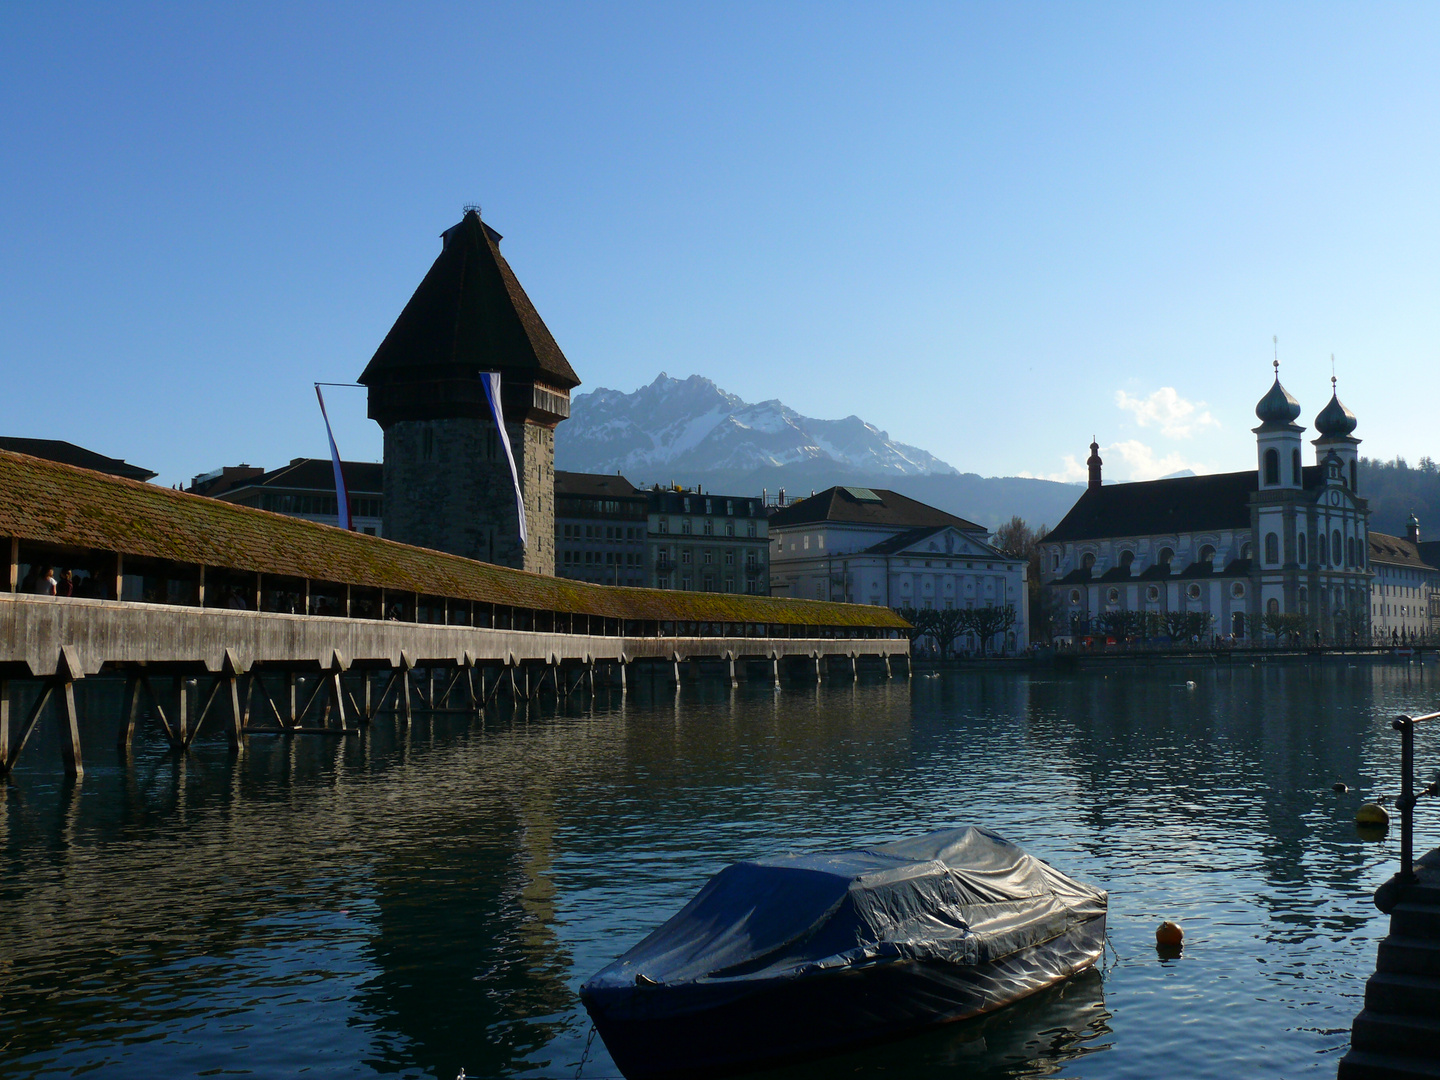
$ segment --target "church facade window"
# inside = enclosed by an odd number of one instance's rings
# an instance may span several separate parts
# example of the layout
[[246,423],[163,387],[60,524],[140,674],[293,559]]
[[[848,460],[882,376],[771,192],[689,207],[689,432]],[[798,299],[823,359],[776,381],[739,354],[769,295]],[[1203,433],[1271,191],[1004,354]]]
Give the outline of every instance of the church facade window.
[[1266,450],[1264,456],[1264,481],[1266,486],[1274,486],[1280,484],[1279,473],[1279,458],[1278,451],[1273,447]]
[[1279,540],[1277,534],[1272,532],[1265,535],[1265,562],[1270,565],[1275,565],[1280,562],[1279,549]]

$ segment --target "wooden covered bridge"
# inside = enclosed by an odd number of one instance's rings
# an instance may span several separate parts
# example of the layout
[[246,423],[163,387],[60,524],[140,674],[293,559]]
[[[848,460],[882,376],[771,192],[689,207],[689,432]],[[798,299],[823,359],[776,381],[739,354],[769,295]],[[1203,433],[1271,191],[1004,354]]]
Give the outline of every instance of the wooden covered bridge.
[[[119,743],[127,747],[141,710],[152,711],[173,745],[187,747],[205,725],[222,726],[236,749],[250,730],[347,733],[388,707],[408,718],[412,707],[481,709],[494,698],[593,691],[598,677],[623,687],[629,670],[674,680],[704,667],[733,681],[755,674],[778,681],[785,672],[817,680],[833,672],[852,679],[867,665],[891,675],[894,660],[909,661],[905,622],[886,608],[787,599],[598,586],[514,570],[0,450],[0,542],[8,552],[8,591],[0,591],[0,776],[12,770],[33,728],[48,714],[60,722],[62,754],[72,775],[84,771],[74,683],[101,674],[124,678],[124,691],[116,719]],[[72,598],[36,595],[36,583],[47,568],[71,572]],[[36,693],[18,694],[20,681],[35,684]]]

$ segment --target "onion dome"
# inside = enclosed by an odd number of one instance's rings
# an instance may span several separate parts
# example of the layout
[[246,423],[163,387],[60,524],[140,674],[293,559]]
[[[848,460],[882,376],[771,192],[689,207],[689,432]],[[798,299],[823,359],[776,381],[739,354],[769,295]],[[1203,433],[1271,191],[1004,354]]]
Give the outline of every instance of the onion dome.
[[1315,425],[1320,438],[1341,438],[1350,436],[1356,428],[1358,421],[1352,412],[1340,402],[1332,384],[1332,397],[1329,402],[1316,418]]
[[1271,388],[1259,402],[1254,412],[1264,425],[1288,426],[1294,422],[1301,412],[1301,407],[1298,401],[1279,383],[1278,372]]

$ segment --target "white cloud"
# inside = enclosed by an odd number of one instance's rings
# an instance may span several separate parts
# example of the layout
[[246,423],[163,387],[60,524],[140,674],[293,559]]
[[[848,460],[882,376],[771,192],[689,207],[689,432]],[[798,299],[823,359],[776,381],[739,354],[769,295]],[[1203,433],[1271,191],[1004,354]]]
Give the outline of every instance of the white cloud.
[[1202,429],[1221,426],[1202,402],[1191,402],[1181,397],[1173,387],[1163,387],[1144,398],[1132,397],[1123,390],[1117,391],[1115,400],[1118,407],[1133,414],[1139,427],[1158,427],[1165,437],[1178,439],[1191,437]]
[[1203,473],[1211,471],[1205,466],[1199,465],[1174,451],[1161,457],[1149,446],[1137,440],[1127,440],[1102,448],[1102,459],[1109,455],[1112,462],[1117,454],[1129,471],[1129,480],[1133,482],[1156,479],[1186,470]]
[[1063,468],[1058,472],[1042,474],[1025,471],[1018,472],[1018,476],[1025,478],[1041,479],[1059,482],[1068,482],[1085,481],[1088,477],[1088,467],[1079,461],[1075,455],[1065,455],[1062,462]]
[[[1211,465],[1200,463],[1174,452],[1158,455],[1153,448],[1137,440],[1127,440],[1101,447],[1102,472],[1108,481],[1115,482],[1123,479],[1116,474],[1127,470],[1129,475],[1122,478],[1127,482],[1154,480],[1188,470],[1198,474],[1205,474],[1215,471]],[[1050,473],[1019,472],[1021,477],[1073,483],[1088,480],[1088,466],[1073,455],[1064,455],[1061,470]]]

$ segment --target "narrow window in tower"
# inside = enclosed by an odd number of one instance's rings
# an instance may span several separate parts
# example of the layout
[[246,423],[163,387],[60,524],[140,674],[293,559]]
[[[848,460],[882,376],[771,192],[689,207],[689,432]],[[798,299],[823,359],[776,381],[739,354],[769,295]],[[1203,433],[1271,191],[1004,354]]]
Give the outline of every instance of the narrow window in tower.
[[1265,466],[1265,485],[1270,486],[1279,484],[1279,456],[1275,448],[1265,450],[1264,460]]
[[1307,538],[1305,533],[1301,532],[1297,537],[1298,551],[1298,562],[1302,565],[1307,564]]
[[1266,563],[1271,565],[1278,564],[1280,560],[1279,555],[1279,549],[1278,536],[1273,532],[1267,534],[1265,538],[1265,559]]
[[1332,539],[1331,552],[1333,564],[1338,566],[1342,560],[1343,550],[1340,531],[1338,529],[1332,531]]
[[1292,471],[1291,484],[1298,487],[1302,485],[1302,472],[1301,455],[1300,450],[1297,448],[1292,450]]
[[1353,459],[1350,463],[1350,481],[1349,486],[1352,492],[1358,492],[1358,481],[1357,462]]
[[1323,531],[1318,534],[1318,563],[1323,566],[1328,564],[1328,555],[1327,538]]

